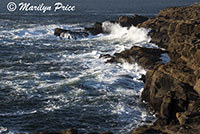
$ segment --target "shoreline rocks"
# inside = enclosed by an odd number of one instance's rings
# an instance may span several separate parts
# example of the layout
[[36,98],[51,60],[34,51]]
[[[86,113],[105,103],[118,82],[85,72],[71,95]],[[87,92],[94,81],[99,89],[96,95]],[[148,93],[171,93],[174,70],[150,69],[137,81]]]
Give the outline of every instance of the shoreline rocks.
[[[103,25],[102,22],[95,22],[92,27],[86,27],[82,30],[77,30],[75,31],[58,28],[55,28],[54,33],[54,35],[62,38],[63,37],[67,38],[68,39],[74,39],[88,37],[90,33],[92,35],[97,35],[102,33],[106,33],[109,34],[108,32],[103,29]],[[126,27],[135,26],[149,19],[146,17],[145,17],[138,15],[134,14],[136,15],[131,16],[133,17],[122,16],[117,20],[119,21],[113,22],[115,21],[111,21],[109,22],[114,24],[117,23],[121,25],[122,27]]]
[[87,31],[93,35],[97,35],[104,32],[102,27],[102,23],[100,22],[95,22],[93,26],[94,27],[85,27],[85,31]]
[[82,31],[74,31],[68,30],[57,28],[54,30],[54,35],[57,36],[61,37],[60,38],[64,37],[68,39],[75,39],[76,40],[78,38],[82,38],[87,37],[90,35],[86,32]]
[[[102,55],[101,57],[111,58],[106,62],[111,63],[121,63],[123,60],[130,63],[134,63],[136,62],[146,69],[149,69],[146,74],[147,75],[140,79],[143,80],[145,84],[142,94],[142,100],[146,101],[149,105],[157,114],[157,120],[151,125],[147,125],[141,126],[133,130],[133,134],[196,134],[200,133],[200,4],[196,4],[184,7],[173,7],[162,10],[156,17],[149,19],[142,19],[146,21],[133,22],[133,18],[122,17],[117,21],[123,26],[131,27],[132,25],[145,28],[150,28],[149,36],[151,36],[151,42],[156,44],[161,48],[165,48],[166,52],[159,49],[154,49],[137,47],[133,47],[129,50],[114,54],[114,56],[106,55]],[[84,29],[95,35],[103,32],[101,23],[95,23],[94,27]],[[165,53],[167,52],[170,57],[170,61],[166,64],[159,63],[161,54]],[[59,31],[54,34],[56,35],[60,35]],[[109,133],[98,133],[101,134],[112,134],[108,132]],[[91,132],[86,134],[92,134]]]
[[200,91],[200,35],[200,4],[197,4],[184,7],[178,7],[168,8],[163,10],[155,17],[146,21],[138,26],[139,27],[152,28],[149,34],[152,38],[151,42],[157,44],[159,47],[164,48],[168,51],[170,58],[170,62],[166,64],[159,64],[155,66],[146,73],[145,86],[141,96],[158,115],[158,120],[152,125],[146,126],[141,126],[134,130],[132,134],[151,134],[149,133],[158,134],[175,134],[173,133],[182,134],[195,134],[200,133]]
[[118,22],[122,27],[126,27],[137,26],[139,24],[148,20],[148,18],[143,16],[137,15],[136,14],[131,17],[123,16],[119,17]]
[[[163,10],[155,17],[138,24],[137,27],[150,28],[149,36],[151,36],[151,42],[166,50],[165,52],[158,49],[143,48],[137,47],[133,47],[130,49],[115,54],[111,57],[107,55],[107,58],[111,58],[106,63],[121,63],[125,62],[132,63],[137,63],[148,70],[145,77],[144,75],[141,79],[145,84],[141,97],[152,109],[157,115],[157,120],[151,125],[147,125],[141,126],[133,130],[133,134],[195,134],[200,133],[200,57],[200,4],[196,4],[184,7],[172,7]],[[160,58],[161,54],[165,53],[167,52],[170,58],[169,62],[165,64],[160,63]],[[128,23],[129,21],[126,16],[120,19]]]
[[162,53],[167,53],[167,51],[164,51],[160,49],[150,48],[145,48],[137,46],[133,46],[131,49],[127,50],[125,50],[119,53],[115,53],[113,57],[112,55],[110,59],[105,62],[108,63],[120,63],[127,62],[131,64],[136,63],[140,65],[146,69],[152,69],[155,65],[160,64],[161,64],[161,60],[160,58]]
[[[98,58],[110,58],[114,60],[112,61],[107,61],[110,62],[114,62],[114,61],[118,62],[118,59],[122,58],[120,57],[121,55],[123,59],[125,55],[133,54],[128,58],[127,56],[127,60],[128,60],[132,63],[134,62],[130,60],[133,59],[131,56],[140,56],[144,54],[147,57],[152,57],[152,59],[148,60],[150,59],[141,58],[140,61],[141,64],[146,64],[146,66],[150,66],[147,68],[151,68],[152,67],[151,63],[154,62],[159,62],[160,60],[160,55],[165,52],[164,51],[157,49],[148,49],[137,47],[133,47],[131,51],[125,51],[123,55],[119,54],[114,55],[117,57],[114,57],[108,54],[104,55],[102,55]],[[87,37],[91,34],[92,35],[97,35],[103,33],[109,34],[109,32],[104,30],[101,22],[95,22],[93,26],[91,27],[86,27],[83,29],[73,30],[68,30],[59,28],[55,28],[54,31],[54,35],[60,37],[60,38],[64,37],[68,39],[74,39]],[[113,24],[117,23],[124,27],[136,26],[137,25],[147,20],[148,18],[142,16],[136,15],[135,15],[131,17],[127,17],[123,16],[118,19],[118,21],[108,21]],[[114,134],[111,132],[97,132],[81,133],[77,131],[79,130],[73,129],[66,129],[68,130],[53,132],[39,132],[29,133],[32,134]],[[151,56],[155,51],[157,56],[156,58]],[[144,76],[140,79],[144,81],[145,80],[144,77],[146,76]],[[17,133],[20,134],[24,134],[22,133]]]

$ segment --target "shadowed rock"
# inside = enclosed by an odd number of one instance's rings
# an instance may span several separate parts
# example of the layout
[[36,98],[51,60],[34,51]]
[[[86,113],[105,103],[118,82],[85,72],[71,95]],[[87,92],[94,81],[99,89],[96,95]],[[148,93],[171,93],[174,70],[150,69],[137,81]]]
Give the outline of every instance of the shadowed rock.
[[145,100],[158,114],[158,118],[156,122],[152,125],[148,126],[142,126],[138,128],[133,131],[134,134],[146,134],[150,131],[155,130],[161,133],[171,134],[175,133],[180,134],[195,134],[200,133],[200,89],[199,90],[200,84],[200,17],[200,4],[190,5],[192,6],[182,7],[178,7],[168,8],[162,11],[154,18],[150,19],[143,23],[138,25],[140,27],[152,28],[149,34],[152,38],[151,42],[155,43],[161,47],[166,48],[170,57],[170,62],[166,64],[158,64],[146,73],[146,77],[145,86],[141,96],[143,100]]
[[[93,26],[91,27],[85,27],[83,31],[74,31],[68,30],[57,28],[54,30],[54,35],[57,36],[61,37],[65,37],[69,39],[74,39],[86,37],[90,34],[87,33],[89,33],[93,35],[97,35],[103,33],[107,33],[107,32],[103,30],[102,23],[100,22],[95,22]],[[118,23],[122,26],[125,27],[129,27],[133,25],[134,26],[138,25],[138,24],[143,22],[149,18],[147,18],[142,16],[136,15],[132,16],[134,17],[129,17],[121,16],[118,20],[118,22],[112,21],[109,22],[114,23]]]
[[115,53],[113,57],[105,62],[108,63],[121,63],[125,62],[132,63],[137,63],[143,67],[147,69],[152,69],[156,64],[160,64],[161,58],[160,60],[161,54],[165,53],[167,52],[159,49],[148,48],[144,48],[136,46],[135,46],[131,48],[131,49],[123,51],[119,53]]
[[146,80],[146,76],[144,75],[142,75],[141,78],[137,79],[143,81],[144,84]]
[[134,16],[130,17],[125,16],[121,16],[118,20],[118,23],[123,27],[137,26],[139,24],[147,20],[148,20],[148,18],[143,16],[137,15],[135,14]]
[[77,31],[66,30],[64,29],[56,28],[54,31],[54,35],[61,37],[64,37],[68,39],[76,39],[81,38],[88,37],[89,34],[87,32]]
[[96,35],[102,33],[103,33],[102,23],[100,22],[95,22],[93,27],[86,27],[85,30],[86,31],[90,32],[92,35]]
[[114,57],[109,54],[102,54],[98,57],[101,58],[112,58]]

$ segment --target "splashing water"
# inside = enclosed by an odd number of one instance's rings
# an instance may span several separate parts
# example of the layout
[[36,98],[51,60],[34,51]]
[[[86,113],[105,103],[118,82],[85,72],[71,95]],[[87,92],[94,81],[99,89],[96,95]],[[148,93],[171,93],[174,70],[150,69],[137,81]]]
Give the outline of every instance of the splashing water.
[[0,42],[0,91],[0,127],[0,133],[44,131],[49,131],[60,130],[73,127],[83,131],[111,131],[117,134],[128,134],[137,126],[153,120],[154,118],[146,112],[145,105],[139,100],[140,92],[144,86],[142,82],[137,80],[143,74],[145,74],[145,70],[136,64],[131,65],[127,63],[121,64],[105,64],[106,59],[99,59],[100,54],[113,54],[129,48],[135,45],[145,47],[157,47],[149,43],[150,39],[147,35],[149,30],[145,29],[141,29],[134,27],[126,28],[122,27],[117,24],[112,24],[104,21],[103,26],[105,30],[110,32],[110,34],[102,34],[95,36],[90,36],[84,39],[72,40],[61,40],[53,35],[54,28],[58,27],[68,29],[83,29],[82,24],[74,24],[60,25],[50,24],[46,25],[38,24],[26,24],[20,23],[14,27],[12,23],[17,23],[10,21],[0,21],[5,25],[0,27],[1,32],[0,36],[2,39]]
[[102,26],[104,30],[105,31],[109,33],[111,33],[106,37],[109,39],[121,39],[121,41],[130,41],[134,43],[148,42],[152,39],[148,36],[147,35],[149,31],[148,29],[140,28],[134,27],[136,26],[131,26],[130,28],[126,27],[121,27],[120,24],[116,24],[109,22],[104,22]]

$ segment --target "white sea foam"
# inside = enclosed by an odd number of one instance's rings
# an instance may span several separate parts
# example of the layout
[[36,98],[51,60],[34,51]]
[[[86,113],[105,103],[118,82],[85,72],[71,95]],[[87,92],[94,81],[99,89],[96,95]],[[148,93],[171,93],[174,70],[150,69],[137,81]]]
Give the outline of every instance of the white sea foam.
[[[48,113],[68,107],[83,104],[86,108],[91,106],[91,104],[96,106],[105,105],[103,102],[109,103],[111,114],[115,114],[117,116],[116,120],[120,123],[126,120],[128,124],[123,127],[131,129],[134,118],[129,118],[135,115],[134,114],[140,110],[137,106],[131,106],[127,104],[125,100],[129,98],[133,98],[140,95],[140,91],[144,86],[142,82],[138,81],[142,74],[147,72],[137,64],[130,64],[126,63],[120,64],[105,64],[106,59],[99,59],[99,55],[108,53],[112,54],[116,52],[120,52],[135,45],[144,47],[155,47],[154,45],[149,43],[150,39],[147,35],[149,30],[132,27],[130,29],[124,28],[116,24],[110,24],[106,22],[102,25],[104,25],[105,30],[109,30],[110,34],[101,34],[95,37],[90,37],[73,42],[67,41],[61,41],[53,35],[54,28],[58,27],[66,29],[73,28],[77,26],[64,25],[56,26],[58,25],[37,26],[26,29],[16,29],[11,31],[9,37],[16,39],[44,39],[57,41],[61,44],[46,43],[42,44],[46,47],[55,45],[56,46],[69,47],[76,48],[74,52],[69,54],[69,51],[54,52],[44,56],[49,56],[51,60],[43,61],[38,60],[34,64],[43,65],[41,64],[58,63],[60,70],[45,72],[35,71],[33,72],[5,70],[4,71],[0,69],[0,74],[5,75],[4,80],[0,81],[0,84],[4,86],[8,86],[14,89],[15,96],[25,96],[28,100],[36,97],[40,98],[42,102],[42,106],[38,109],[26,111],[18,111],[15,113],[1,113],[7,116],[30,114],[37,112],[41,112]],[[76,63],[68,70],[78,67],[77,73],[68,71],[61,71],[70,63]],[[145,113],[141,113],[142,120],[149,116]],[[58,76],[62,76],[62,78],[57,80],[50,78]],[[86,47],[81,52],[77,50],[82,47]],[[29,77],[33,79],[19,79],[22,77]],[[94,96],[90,93],[97,92]],[[117,98],[117,101],[114,101],[113,98]],[[69,85],[73,89],[68,89]],[[86,100],[90,102],[83,102]],[[30,43],[29,45],[34,45]],[[60,92],[60,90],[65,90]]]
[[9,131],[6,127],[0,126],[0,134],[14,134],[14,132]]
[[18,111],[11,113],[0,113],[0,116],[18,116],[32,114],[38,112],[35,110],[31,110],[33,111]]
[[8,130],[7,129],[7,128],[0,126],[0,133]]
[[[29,25],[29,27],[27,28],[19,28],[13,29],[8,32],[6,31],[8,30],[3,30],[0,35],[3,38],[20,39],[42,39],[53,40],[57,40],[57,38],[58,37],[54,36],[54,30],[55,28],[70,29],[82,29],[82,27],[78,26],[81,24],[77,24],[59,25],[52,24],[50,25]],[[26,45],[28,45],[27,42]]]
[[148,35],[148,31],[149,33],[150,29],[140,28],[134,27],[136,26],[132,26],[129,28],[120,26],[119,24],[108,22],[104,22],[102,28],[103,26],[104,31],[105,31],[110,34],[102,34],[98,35],[97,39],[106,42],[110,45],[111,43],[115,48],[115,49],[112,54],[123,51],[123,50],[131,48],[132,46],[136,46],[152,48],[159,48],[154,44],[150,43],[151,38]]
[[133,43],[148,42],[152,39],[147,35],[149,31],[148,29],[140,28],[139,28],[132,26],[129,28],[120,26],[120,24],[115,24],[108,22],[104,22],[102,26],[104,30],[105,31],[109,33],[110,33],[107,37],[107,38],[112,39],[120,39],[122,41],[132,41]]

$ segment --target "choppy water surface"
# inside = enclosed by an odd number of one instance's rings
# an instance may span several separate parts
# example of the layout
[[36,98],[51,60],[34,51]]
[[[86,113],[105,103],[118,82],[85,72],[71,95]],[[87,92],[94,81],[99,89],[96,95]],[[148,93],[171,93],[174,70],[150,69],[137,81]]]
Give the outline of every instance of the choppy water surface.
[[135,45],[152,47],[149,43],[150,38],[147,36],[148,30],[144,29],[140,29],[133,27],[128,30],[117,25],[110,26],[112,34],[108,35],[91,36],[87,38],[75,40],[69,40],[65,39],[61,40],[53,35],[54,28],[59,27],[67,29],[81,28],[85,25],[91,24],[46,24],[24,23],[3,19],[1,20],[0,47],[0,129],[1,133],[16,132],[29,132],[47,130],[60,130],[73,127],[83,131],[102,131],[104,130],[116,132],[117,134],[130,132],[133,128],[146,122],[152,121],[153,117],[148,114],[144,106],[141,102],[139,97],[141,89],[143,88],[143,83],[137,80],[146,71],[136,64],[130,65],[126,63],[122,64],[105,64],[105,59],[99,59],[100,54],[113,54]]
[[105,64],[106,59],[98,58],[102,54],[113,54],[129,48],[135,45],[145,47],[157,47],[149,43],[150,39],[147,35],[149,30],[132,27],[129,29],[123,28],[118,25],[108,25],[107,21],[103,24],[107,30],[112,31],[110,35],[101,34],[96,36],[91,36],[83,39],[73,40],[62,39],[53,36],[54,28],[77,29],[81,29],[85,26],[90,26],[94,20],[113,20],[118,18],[123,13],[131,13],[120,10],[120,14],[117,12],[109,15],[101,14],[89,14],[69,15],[63,16],[55,15],[0,15],[0,133],[5,134],[9,133],[24,132],[47,131],[62,130],[68,128],[75,128],[81,131],[111,131],[117,134],[128,134],[139,125],[146,123],[151,123],[155,118],[147,112],[146,106],[141,102],[140,97],[141,91],[144,85],[142,82],[137,80],[143,74],[145,74],[145,70],[136,64]]

